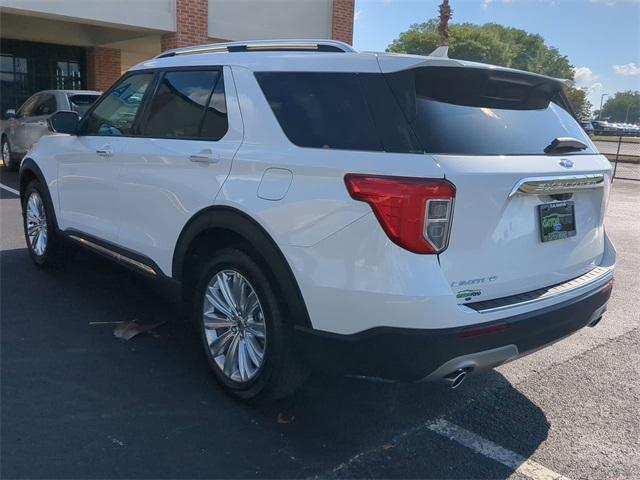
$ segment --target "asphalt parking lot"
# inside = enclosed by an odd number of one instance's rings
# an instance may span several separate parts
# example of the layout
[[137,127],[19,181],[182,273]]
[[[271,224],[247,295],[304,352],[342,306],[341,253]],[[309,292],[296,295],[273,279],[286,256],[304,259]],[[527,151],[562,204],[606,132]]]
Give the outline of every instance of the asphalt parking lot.
[[[561,478],[639,478],[640,463],[640,182],[615,180],[605,225],[619,250],[616,283],[607,315],[597,327],[586,329],[548,348],[483,375],[473,376],[454,392],[439,384],[393,384],[317,375],[293,398],[274,404],[255,407],[239,404],[216,387],[194,335],[175,306],[163,300],[139,277],[88,253],[79,253],[65,269],[50,272],[36,269],[29,260],[22,234],[18,197],[9,190],[18,188],[16,174],[0,170],[0,199],[0,376],[1,382],[0,477],[5,478],[257,478]],[[136,320],[142,323],[168,322],[154,331],[126,341],[113,337],[114,322]]]

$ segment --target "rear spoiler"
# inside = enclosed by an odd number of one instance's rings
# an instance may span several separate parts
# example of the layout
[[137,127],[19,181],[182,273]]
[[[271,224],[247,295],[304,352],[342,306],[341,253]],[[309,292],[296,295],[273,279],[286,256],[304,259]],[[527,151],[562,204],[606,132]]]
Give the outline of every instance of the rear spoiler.
[[573,87],[574,81],[567,79],[563,79],[521,70],[469,61],[454,59],[448,57],[448,47],[442,46],[437,48],[427,56],[384,53],[378,54],[378,62],[382,73],[392,73],[424,67],[460,67],[476,69],[484,69],[493,72],[501,72],[519,75],[540,81],[554,82],[560,84],[564,87]]

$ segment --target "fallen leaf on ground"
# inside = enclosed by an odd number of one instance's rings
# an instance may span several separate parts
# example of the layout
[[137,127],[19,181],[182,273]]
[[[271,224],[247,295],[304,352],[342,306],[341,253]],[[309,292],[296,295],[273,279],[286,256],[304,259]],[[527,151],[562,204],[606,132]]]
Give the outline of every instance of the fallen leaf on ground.
[[131,322],[126,322],[118,324],[115,328],[113,332],[114,336],[121,339],[129,340],[142,333],[148,332],[152,331],[167,322],[163,322],[152,324],[139,324],[134,321]]

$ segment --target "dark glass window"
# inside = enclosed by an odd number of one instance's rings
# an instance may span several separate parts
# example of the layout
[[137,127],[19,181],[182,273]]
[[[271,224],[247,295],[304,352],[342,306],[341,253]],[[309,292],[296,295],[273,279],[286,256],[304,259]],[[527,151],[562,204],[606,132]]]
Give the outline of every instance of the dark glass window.
[[384,149],[377,134],[357,75],[348,73],[290,72],[258,72],[256,77],[274,113],[284,132],[291,142],[301,147],[379,151]]
[[41,95],[34,95],[27,100],[19,109],[17,113],[17,117],[25,117],[32,116],[38,104]]
[[49,115],[53,113],[57,110],[56,99],[54,95],[48,93],[44,93],[39,95],[39,99],[32,114],[34,116]]
[[[557,137],[574,137],[587,145],[591,144],[584,131],[563,104],[561,87],[557,82],[515,73],[506,74],[485,69],[478,69],[447,67],[424,67],[387,75],[387,79],[425,151],[432,153],[483,155],[507,155],[544,154],[544,149]],[[589,148],[575,153],[593,153],[593,149]]]
[[85,114],[90,107],[99,97],[99,95],[81,94],[77,94],[68,96],[70,106],[72,110],[77,112],[81,117]]
[[141,132],[146,136],[165,138],[199,138],[205,115],[211,124],[206,136],[218,139],[226,132],[226,126],[223,131],[215,126],[217,117],[223,116],[226,124],[226,109],[220,105],[224,105],[224,90],[213,97],[212,92],[217,82],[221,84],[219,71],[169,71],[164,74],[156,92],[150,104],[148,114]]
[[127,76],[105,97],[101,101],[89,115],[83,125],[81,133],[87,135],[99,135],[112,136],[131,135],[135,119],[149,85],[154,77],[154,73],[140,73]]
[[3,114],[8,109],[16,109],[32,95],[40,91],[58,89],[82,89],[86,88],[85,62],[86,48],[0,38],[0,110]]
[[226,133],[228,129],[228,124],[224,83],[222,74],[217,82],[206,110],[202,126],[201,135],[204,139],[220,140]]

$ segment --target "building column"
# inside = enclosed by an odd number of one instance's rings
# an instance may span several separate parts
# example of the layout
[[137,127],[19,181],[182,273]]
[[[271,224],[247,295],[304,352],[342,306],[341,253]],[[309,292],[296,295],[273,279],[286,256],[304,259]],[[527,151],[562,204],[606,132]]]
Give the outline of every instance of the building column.
[[170,49],[202,44],[211,42],[208,36],[208,0],[176,0],[176,32],[165,34],[161,36],[161,50],[165,51]]
[[93,90],[106,91],[121,75],[121,53],[119,49],[100,47],[88,47],[86,51],[87,87]]
[[355,0],[333,0],[332,29],[332,39],[341,41],[349,44],[353,44],[353,32],[354,16]]

